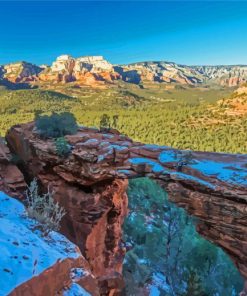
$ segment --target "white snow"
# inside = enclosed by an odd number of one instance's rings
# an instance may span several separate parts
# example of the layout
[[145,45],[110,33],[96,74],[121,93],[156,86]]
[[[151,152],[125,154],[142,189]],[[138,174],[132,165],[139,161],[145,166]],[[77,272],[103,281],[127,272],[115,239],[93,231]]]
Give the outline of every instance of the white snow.
[[152,277],[152,283],[148,285],[148,287],[150,291],[150,296],[157,296],[161,295],[160,290],[160,289],[163,290],[163,294],[165,291],[168,295],[170,291],[170,289],[169,285],[166,284],[166,279],[164,275],[158,272],[156,273],[154,273]]
[[204,160],[200,161],[197,161],[197,163],[190,166],[193,168],[202,172],[204,175],[215,176],[220,180],[226,182],[238,185],[242,185],[246,186],[247,184],[247,179],[246,168],[242,167],[236,163],[223,162],[217,161]]
[[22,203],[8,196],[4,193],[0,191],[0,248],[1,252],[0,261],[0,295],[7,295],[16,287],[24,282],[41,273],[45,270],[53,265],[58,261],[67,258],[76,258],[82,255],[76,251],[76,247],[62,235],[52,231],[47,237],[43,237],[41,232],[33,228],[38,225],[36,221],[28,218],[26,214],[25,209]]
[[163,165],[163,163],[165,164],[167,162],[177,162],[177,156],[175,152],[176,151],[170,151],[164,150],[166,151],[162,151],[159,156],[159,160]]

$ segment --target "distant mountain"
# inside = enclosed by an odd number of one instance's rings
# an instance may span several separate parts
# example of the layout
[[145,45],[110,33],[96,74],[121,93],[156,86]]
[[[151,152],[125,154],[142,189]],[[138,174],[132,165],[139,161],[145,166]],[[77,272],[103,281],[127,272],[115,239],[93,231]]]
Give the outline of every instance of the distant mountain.
[[192,66],[180,65],[175,63],[169,62],[139,62],[141,63],[136,63],[118,67],[115,67],[117,71],[121,74],[124,80],[130,82],[139,83],[146,80],[170,83],[175,83],[193,85],[208,84],[212,83],[227,86],[236,86],[247,81],[247,66],[238,65],[236,66]]
[[247,81],[247,66],[243,65],[223,66],[191,66],[181,65],[171,62],[142,62],[125,65],[113,65],[107,61],[101,56],[89,56],[74,58],[69,55],[61,55],[49,66],[37,66],[33,64],[25,62],[12,63],[7,65],[0,66],[0,79],[15,83],[62,83],[75,82],[79,85],[84,85],[95,86],[99,84],[104,84],[113,83],[117,80],[122,80],[126,82],[137,84],[144,84],[147,82],[153,82],[169,84],[177,84],[197,86],[208,84],[214,84],[224,86],[237,86]]
[[37,77],[39,73],[43,70],[42,68],[33,64],[22,61],[23,62],[18,62],[5,65],[1,66],[0,68],[0,72],[1,78],[13,83],[28,82],[38,79]]

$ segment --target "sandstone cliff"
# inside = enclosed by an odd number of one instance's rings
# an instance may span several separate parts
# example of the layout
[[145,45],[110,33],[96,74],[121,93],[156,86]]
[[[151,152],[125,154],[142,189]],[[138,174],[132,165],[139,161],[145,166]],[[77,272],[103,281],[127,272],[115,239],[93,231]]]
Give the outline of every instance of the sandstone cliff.
[[[62,179],[59,173],[55,173],[55,168],[59,162],[61,165],[64,161],[55,154],[48,156],[50,149],[54,148],[51,142],[47,147],[48,149],[41,158],[45,161],[39,164],[40,159],[36,158],[31,161],[35,166],[31,169],[29,167],[29,162],[34,155],[26,144],[26,140],[23,138],[24,142],[17,144],[20,139],[17,135],[9,136],[10,148],[13,150],[15,146],[20,144],[18,154],[21,160],[20,166],[25,178],[29,180],[35,176],[46,191],[48,184],[54,192],[54,197],[66,210],[67,214],[62,223],[62,232],[68,238],[79,246],[89,265],[91,271],[96,280],[100,295],[116,295],[123,289],[122,268],[122,262],[124,257],[125,251],[121,241],[122,237],[122,224],[127,212],[127,205],[128,205],[126,192],[128,181],[121,179],[100,180],[97,184],[75,182],[68,179],[73,176],[70,173]],[[21,188],[15,188],[15,191],[22,191]],[[50,164],[45,163],[49,159]],[[6,191],[4,186],[1,190]]]
[[0,221],[2,226],[0,231],[1,249],[1,254],[0,263],[1,267],[0,274],[1,278],[0,295],[7,295],[18,296],[27,295],[25,296],[61,295],[73,284],[81,283],[87,290],[92,292],[92,295],[98,295],[96,281],[90,270],[88,263],[81,254],[77,246],[68,241],[65,237],[60,234],[53,232],[44,237],[40,231],[33,229],[38,228],[37,222],[28,218],[23,205],[18,201],[0,192]]
[[[87,280],[80,279],[75,283],[89,291],[93,288],[99,295],[118,295],[123,287],[122,272],[122,263],[124,258],[125,250],[121,240],[123,219],[127,214],[127,179],[145,176],[155,179],[165,187],[169,194],[169,199],[199,219],[197,230],[206,238],[224,249],[230,256],[243,276],[247,278],[246,264],[247,260],[246,245],[247,222],[246,218],[247,198],[247,155],[232,155],[212,153],[179,151],[168,147],[137,143],[113,130],[99,130],[80,127],[76,135],[66,137],[72,147],[71,153],[66,159],[58,156],[52,139],[45,140],[40,138],[34,131],[34,123],[15,126],[9,131],[6,138],[10,150],[19,157],[19,171],[14,164],[9,163],[9,151],[3,143],[1,147],[0,170],[1,179],[0,190],[13,194],[20,197],[25,187],[24,175],[26,181],[36,177],[45,191],[48,185],[54,190],[54,197],[66,210],[67,214],[62,222],[62,233],[79,247],[86,260],[81,263],[91,275]],[[59,287],[64,286],[67,279],[72,284],[67,272],[65,280],[59,283]],[[20,180],[13,184],[13,180]]]
[[103,82],[111,82],[121,77],[114,71],[114,70],[112,65],[101,57],[103,56],[90,56],[86,57],[74,58],[68,55],[61,55],[57,59],[50,68],[46,68],[43,72],[40,73],[39,78],[41,81],[64,82],[64,83],[69,82],[77,81],[77,83],[85,85],[89,85],[93,86],[98,83]]
[[217,112],[219,114],[223,114],[229,116],[243,116],[247,114],[247,88],[245,84],[241,87],[237,88],[237,90],[230,96],[232,97],[222,99],[218,101],[216,106],[212,107],[213,112]]
[[53,233],[44,238],[41,233],[36,232],[37,223],[33,220],[28,219],[23,205],[12,197],[23,200],[27,186],[22,173],[17,167],[18,157],[11,154],[3,139],[0,139],[0,220],[2,227],[0,231],[1,249],[1,280],[0,294],[17,296],[26,295],[38,296],[49,295],[62,295],[74,285],[78,285],[78,289],[84,290],[95,296],[99,295],[98,283],[88,263],[82,255],[78,247],[69,242],[66,238],[59,234]]
[[152,81],[170,83],[175,83],[187,85],[216,84],[230,87],[239,85],[247,81],[247,66],[192,66],[180,65],[175,63],[167,62],[139,62],[141,63],[129,64],[131,65],[118,66],[114,69],[121,74],[123,79],[128,82],[137,83],[148,81]]
[[223,86],[237,86],[247,81],[247,66],[238,65],[234,66],[190,66],[182,65],[170,62],[142,62],[125,65],[113,65],[107,61],[101,56],[87,56],[76,58],[69,55],[61,55],[53,62],[51,66],[36,66],[32,64],[24,62],[8,64],[0,68],[0,76],[8,81],[16,83],[25,82],[32,83],[35,81],[42,83],[66,83],[76,81],[78,85],[99,86],[97,85],[108,84],[120,79],[126,82],[137,84],[145,84],[145,82],[150,82],[172,84],[178,84],[194,86],[198,86],[208,84],[213,84]]
[[[229,254],[244,277],[247,278],[247,271],[246,264],[247,260],[246,245],[247,222],[246,218],[247,190],[247,157],[243,155],[233,155],[196,152],[190,153],[169,148],[143,144],[134,142],[130,139],[115,132],[111,133],[101,132],[95,129],[80,128],[76,135],[66,137],[73,148],[70,156],[66,159],[59,158],[56,154],[53,140],[43,141],[33,131],[33,123],[14,127],[10,130],[7,136],[9,147],[19,155],[25,164],[22,169],[30,176],[37,176],[45,187],[48,182],[52,184],[56,192],[56,198],[70,212],[63,227],[63,232],[79,245],[94,271],[102,281],[103,272],[107,271],[108,275],[110,270],[121,273],[121,228],[122,220],[127,210],[127,198],[125,192],[126,186],[125,179],[141,176],[147,176],[161,182],[168,192],[170,200],[185,208],[189,213],[199,218],[198,231],[205,237],[221,247]],[[104,263],[104,271],[100,267]]]
[[34,81],[38,79],[38,75],[42,70],[42,68],[27,62],[19,62],[17,63],[13,63],[2,66],[0,78],[6,79],[6,80],[14,83],[18,83],[29,82]]
[[21,172],[17,167],[12,160],[13,160],[13,157],[10,152],[3,139],[0,138],[0,191],[3,191],[11,196],[18,197],[19,197],[23,196],[23,193],[26,188],[26,182],[25,182],[23,174]]

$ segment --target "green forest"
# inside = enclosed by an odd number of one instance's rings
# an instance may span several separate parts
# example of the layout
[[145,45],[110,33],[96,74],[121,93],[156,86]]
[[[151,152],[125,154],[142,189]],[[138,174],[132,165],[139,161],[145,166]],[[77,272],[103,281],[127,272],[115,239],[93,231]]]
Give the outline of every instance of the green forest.
[[110,117],[111,125],[135,140],[146,143],[172,146],[176,148],[206,151],[237,153],[247,153],[247,116],[229,116],[219,111],[214,113],[211,108],[221,96],[226,95],[230,98],[230,93],[208,90],[199,91],[192,89],[181,91],[176,90],[167,92],[167,99],[158,97],[156,91],[150,94],[150,90],[145,93],[131,89],[125,90],[121,88],[114,89],[98,90],[87,89],[78,91],[78,89],[68,89],[62,94],[57,92],[37,89],[12,91],[6,90],[0,90],[0,127],[1,137],[12,125],[33,120],[35,112],[43,113],[68,111],[74,114],[80,125],[99,127],[102,115],[106,114]]

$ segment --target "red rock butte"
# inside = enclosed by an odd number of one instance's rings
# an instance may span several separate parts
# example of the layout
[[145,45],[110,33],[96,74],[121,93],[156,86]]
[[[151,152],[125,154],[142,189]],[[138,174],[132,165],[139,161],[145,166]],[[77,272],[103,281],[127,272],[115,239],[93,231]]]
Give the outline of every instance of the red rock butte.
[[106,84],[110,86],[114,81],[119,80],[136,84],[148,82],[163,83],[167,84],[174,83],[180,85],[189,85],[198,86],[206,84],[214,84],[231,87],[241,85],[247,81],[247,66],[242,65],[222,66],[190,66],[177,64],[173,62],[159,61],[142,62],[124,65],[113,65],[101,56],[84,56],[76,58],[66,54],[57,57],[55,61],[50,66],[46,65],[38,66],[24,61],[12,63],[5,65],[0,65],[0,80],[16,83],[35,84],[39,85],[43,83],[54,84],[60,83],[64,84],[76,81],[77,86],[85,86],[98,87]]
[[[243,277],[247,279],[247,155],[239,155],[215,153],[183,151],[164,146],[149,145],[136,142],[114,130],[79,127],[77,134],[65,136],[72,148],[70,155],[65,158],[57,156],[54,140],[50,139],[44,140],[39,137],[34,128],[34,123],[13,126],[6,135],[7,146],[2,142],[0,152],[0,174],[1,178],[0,189],[10,194],[21,197],[25,186],[24,176],[26,181],[36,177],[44,189],[49,185],[54,191],[54,197],[66,210],[67,214],[63,220],[61,232],[73,242],[77,244],[88,262],[92,272],[96,278],[101,295],[117,295],[123,286],[122,275],[122,264],[126,248],[122,245],[122,224],[127,213],[128,200],[126,192],[128,183],[127,179],[142,177],[147,177],[157,180],[168,192],[169,200],[183,208],[190,214],[198,218],[197,231],[204,237],[222,248],[233,260]],[[9,150],[20,158],[20,172],[14,165],[9,163]]]

